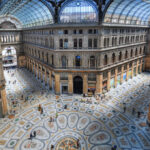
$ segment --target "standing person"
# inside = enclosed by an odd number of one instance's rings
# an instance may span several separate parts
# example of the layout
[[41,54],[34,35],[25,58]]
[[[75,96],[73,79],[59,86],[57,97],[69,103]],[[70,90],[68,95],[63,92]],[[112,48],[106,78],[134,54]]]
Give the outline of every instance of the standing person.
[[43,113],[43,108],[41,106],[41,111],[40,111],[42,115]]
[[58,113],[56,111],[56,118],[58,118]]
[[138,111],[138,118],[140,118],[141,113],[142,112]]
[[55,149],[54,148],[54,145],[51,145],[51,150]]
[[77,143],[76,144],[77,146],[77,150],[80,146],[79,139],[77,139]]
[[33,132],[34,137],[36,137],[36,131]]
[[124,114],[126,111],[126,106],[124,106],[123,108],[124,110]]
[[125,114],[126,111],[126,103],[123,103],[123,108]]
[[41,104],[39,104],[38,109],[38,111],[41,111]]
[[135,113],[135,108],[133,106],[132,111],[132,115],[136,114]]

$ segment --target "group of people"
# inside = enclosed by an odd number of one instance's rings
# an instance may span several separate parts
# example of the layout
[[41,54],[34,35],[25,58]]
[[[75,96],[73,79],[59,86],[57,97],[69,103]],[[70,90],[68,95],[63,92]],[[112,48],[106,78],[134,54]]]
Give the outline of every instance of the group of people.
[[[123,112],[126,113],[126,112],[127,106],[126,108],[126,103],[123,103]],[[140,118],[141,117],[141,113],[143,112],[137,111],[137,118]],[[133,106],[132,111],[132,115],[135,115],[136,111],[136,110]]]

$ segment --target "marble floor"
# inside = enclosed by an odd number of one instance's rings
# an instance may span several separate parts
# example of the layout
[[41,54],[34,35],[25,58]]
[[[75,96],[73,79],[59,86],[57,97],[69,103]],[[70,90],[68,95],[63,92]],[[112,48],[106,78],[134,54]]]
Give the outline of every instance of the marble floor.
[[[148,105],[150,102],[150,87],[148,86],[150,83],[150,74],[146,73],[142,73],[126,82],[116,88],[111,89],[106,95],[105,100],[104,100],[98,104],[96,99],[94,97],[90,98],[84,98],[78,95],[69,96],[65,95],[62,95],[58,98],[44,86],[44,84],[37,80],[34,75],[23,69],[24,70],[17,70],[5,71],[7,98],[9,102],[9,114],[16,114],[14,119],[5,118],[0,120],[0,150],[52,150],[51,146],[53,145],[55,150],[111,150],[112,146],[116,145],[118,150],[150,150],[150,128],[146,125],[146,121],[148,109]],[[30,134],[36,130],[36,137],[29,140]],[[40,103],[43,109],[42,115],[38,110],[38,106]],[[137,113],[139,111],[142,113],[139,119]],[[79,140],[79,148],[77,148],[77,140]],[[126,113],[123,108],[126,104]],[[51,123],[49,118],[52,117],[53,121]],[[64,105],[67,105],[67,109],[64,109]],[[133,113],[133,108],[135,108],[135,112]]]

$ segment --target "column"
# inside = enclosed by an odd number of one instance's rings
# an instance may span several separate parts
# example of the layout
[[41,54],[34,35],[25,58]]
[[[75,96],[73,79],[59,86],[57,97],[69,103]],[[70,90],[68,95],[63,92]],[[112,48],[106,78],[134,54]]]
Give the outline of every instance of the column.
[[87,94],[88,92],[88,83],[87,74],[83,74],[83,94]]
[[121,68],[121,78],[120,82],[122,85],[123,81],[123,77],[124,69],[124,65],[122,65]]
[[50,70],[49,71],[49,86],[51,91],[52,87],[52,79],[51,74],[52,74]]
[[29,71],[29,63],[27,58],[27,68]]
[[45,67],[45,85],[47,85],[47,71]]
[[103,83],[102,85],[103,79],[103,73],[101,73],[97,75],[96,78],[96,92],[97,94],[101,94],[102,92],[102,87]]
[[41,82],[43,82],[43,76],[42,65],[40,68],[41,77],[40,75]]
[[131,78],[133,78],[134,74],[134,62],[132,62],[132,66],[131,73]]
[[115,87],[117,87],[117,80],[118,72],[118,68],[116,66],[115,71],[115,80],[114,78],[115,82]]
[[111,73],[109,69],[108,73],[107,82],[107,91],[111,90],[110,89],[110,83]]
[[37,77],[39,80],[39,64],[37,62]]
[[127,63],[127,68],[126,77],[126,81],[128,81],[129,77],[129,63]]
[[138,70],[139,60],[137,60],[136,69],[136,77],[138,74]]
[[60,74],[56,73],[55,74],[55,94],[59,94],[58,95],[60,94]]
[[149,108],[147,109],[149,109],[147,117],[148,124],[150,124],[150,105],[149,103]]
[[7,115],[8,111],[7,98],[6,97],[5,84],[5,80],[3,72],[2,56],[1,49],[1,44],[0,46],[0,104],[1,102],[0,107],[0,111],[1,109],[0,113],[3,113],[0,115],[4,116]]
[[68,76],[68,94],[71,95],[73,94],[73,77],[71,73],[69,73]]
[[32,60],[31,67],[31,72],[34,73],[33,65],[33,61]]
[[1,85],[0,86],[0,92],[2,103],[2,114],[3,116],[7,115],[8,111],[7,100],[6,95],[5,86]]
[[142,65],[143,65],[141,60],[140,69],[140,74],[142,71]]

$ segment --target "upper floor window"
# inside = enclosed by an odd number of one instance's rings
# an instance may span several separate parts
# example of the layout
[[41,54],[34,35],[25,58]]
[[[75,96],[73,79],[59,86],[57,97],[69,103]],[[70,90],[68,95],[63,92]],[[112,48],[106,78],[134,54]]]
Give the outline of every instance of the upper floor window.
[[62,67],[66,67],[67,65],[67,61],[66,56],[62,56]]
[[83,30],[81,28],[79,31],[79,34],[83,34]]
[[60,39],[59,42],[59,46],[61,50],[63,47],[63,39]]
[[68,34],[68,30],[64,30],[64,34]]
[[107,65],[108,61],[107,59],[107,55],[105,55],[104,58],[104,65]]
[[74,39],[74,49],[77,49],[77,39]]
[[95,56],[91,56],[90,59],[90,67],[95,67]]
[[97,39],[94,39],[94,48],[97,48]]
[[88,39],[88,48],[92,48],[92,39]]
[[75,59],[75,64],[77,67],[81,66],[81,57],[80,56],[76,56]]
[[64,48],[67,49],[68,47],[68,39],[64,39]]
[[82,46],[82,39],[79,39],[79,47],[81,50]]

